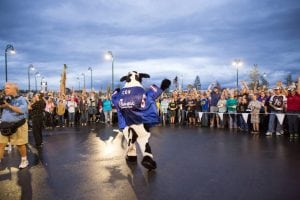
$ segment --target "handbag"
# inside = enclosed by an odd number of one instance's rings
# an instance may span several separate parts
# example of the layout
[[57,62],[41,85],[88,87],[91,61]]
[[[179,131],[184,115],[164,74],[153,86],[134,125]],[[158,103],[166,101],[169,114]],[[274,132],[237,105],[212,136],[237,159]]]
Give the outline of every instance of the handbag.
[[26,120],[25,118],[16,122],[1,122],[0,125],[0,131],[3,136],[9,136],[15,133],[19,127],[21,127],[24,123],[25,125]]

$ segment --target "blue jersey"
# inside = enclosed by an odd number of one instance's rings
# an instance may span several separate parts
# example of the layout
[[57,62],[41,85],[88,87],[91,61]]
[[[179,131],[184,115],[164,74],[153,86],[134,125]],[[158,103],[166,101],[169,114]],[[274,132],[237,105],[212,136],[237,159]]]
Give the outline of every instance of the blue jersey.
[[155,100],[159,97],[162,92],[162,90],[155,85],[153,85],[145,92],[144,88],[136,86],[137,87],[132,87],[122,88],[119,92],[115,92],[112,96],[112,99],[115,106],[117,108],[118,114],[119,127],[124,128],[125,126],[129,126],[133,124],[141,124],[154,125],[160,122],[160,119],[158,114],[156,105]]

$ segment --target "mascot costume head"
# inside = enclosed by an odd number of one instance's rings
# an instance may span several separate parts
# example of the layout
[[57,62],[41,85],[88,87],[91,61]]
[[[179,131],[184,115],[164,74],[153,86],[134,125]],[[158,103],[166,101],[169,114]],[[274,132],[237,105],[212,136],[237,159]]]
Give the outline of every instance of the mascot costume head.
[[133,71],[124,76],[119,80],[122,82],[126,81],[124,87],[121,89],[116,89],[113,94],[112,97],[113,102],[118,112],[118,118],[119,128],[124,130],[123,132],[128,144],[126,160],[130,162],[137,162],[136,146],[136,142],[140,148],[143,155],[143,159],[141,163],[144,167],[150,170],[157,168],[156,163],[153,159],[153,157],[149,143],[149,139],[151,135],[150,131],[150,127],[160,123],[160,118],[158,114],[156,105],[155,101],[161,94],[165,90],[170,87],[171,81],[167,79],[163,80],[160,87],[155,85],[151,85],[149,89],[145,90],[142,85],[142,78],[150,78],[150,75],[144,73],[140,73]]

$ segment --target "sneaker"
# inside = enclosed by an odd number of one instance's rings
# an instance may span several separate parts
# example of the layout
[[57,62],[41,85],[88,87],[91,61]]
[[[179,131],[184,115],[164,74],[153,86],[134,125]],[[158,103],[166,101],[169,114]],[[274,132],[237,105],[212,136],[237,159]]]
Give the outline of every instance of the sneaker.
[[276,132],[277,137],[278,136],[282,135],[282,133],[280,132]]
[[19,166],[19,169],[23,169],[27,167],[29,164],[28,160],[22,160]]
[[267,132],[266,134],[267,136],[271,136],[272,134],[272,132]]

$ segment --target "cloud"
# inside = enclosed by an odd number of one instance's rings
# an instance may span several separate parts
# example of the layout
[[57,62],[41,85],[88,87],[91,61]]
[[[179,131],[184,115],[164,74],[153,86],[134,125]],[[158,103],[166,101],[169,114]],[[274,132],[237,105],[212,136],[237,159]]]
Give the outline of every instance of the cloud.
[[[292,73],[294,78],[299,76],[299,33],[298,22],[300,18],[300,5],[296,0],[278,1],[249,1],[228,0],[212,1],[181,1],[177,0],[167,1],[140,1],[132,0],[124,1],[118,0],[111,2],[100,0],[83,1],[83,0],[55,2],[48,0],[35,2],[10,0],[0,2],[0,22],[2,26],[0,33],[0,46],[5,47],[7,43],[12,43],[18,51],[16,55],[8,57],[9,75],[14,81],[20,81],[23,88],[27,88],[27,68],[29,64],[35,65],[42,75],[47,78],[49,88],[57,89],[63,64],[68,64],[68,85],[78,87],[77,77],[82,73],[86,73],[86,86],[89,81],[88,67],[93,67],[93,74],[96,88],[105,88],[111,81],[111,62],[103,59],[103,54],[109,50],[113,52],[115,59],[115,81],[132,69],[151,74],[151,78],[145,82],[153,82],[158,84],[162,78],[172,79],[176,76],[182,76],[184,84],[192,83],[198,74],[204,87],[217,79],[222,85],[235,86],[236,74],[235,70],[231,65],[231,61],[238,58],[243,60],[244,65],[239,73],[240,79],[248,80],[248,74],[253,64],[258,64],[260,72],[269,74],[270,81],[283,79],[288,72]],[[4,58],[0,55],[0,62],[4,63]],[[0,75],[4,74],[4,69],[0,68]]]

